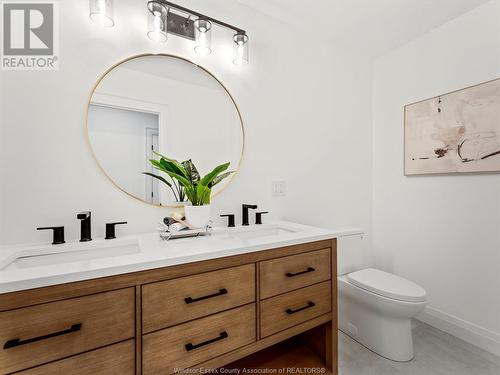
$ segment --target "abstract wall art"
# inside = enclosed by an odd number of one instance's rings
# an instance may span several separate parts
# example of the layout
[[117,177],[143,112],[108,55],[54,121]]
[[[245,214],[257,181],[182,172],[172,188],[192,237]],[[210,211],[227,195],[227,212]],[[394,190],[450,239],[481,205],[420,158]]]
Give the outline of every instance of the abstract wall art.
[[405,152],[404,171],[406,176],[413,175],[481,172],[500,172],[500,79],[498,79],[405,106]]

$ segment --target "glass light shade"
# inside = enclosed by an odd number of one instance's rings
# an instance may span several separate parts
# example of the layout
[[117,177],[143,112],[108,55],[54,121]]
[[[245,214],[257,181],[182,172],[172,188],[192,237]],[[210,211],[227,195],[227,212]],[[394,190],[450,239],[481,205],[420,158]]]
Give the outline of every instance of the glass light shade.
[[149,39],[155,42],[165,42],[167,39],[167,25],[168,9],[162,4],[156,1],[149,1],[147,5],[148,9],[148,30],[147,34]]
[[114,17],[113,4],[113,0],[89,0],[89,5],[90,9],[89,14],[90,19],[95,23],[100,25],[104,27],[114,27],[114,22],[113,15]]
[[236,33],[233,37],[234,42],[233,53],[233,63],[236,65],[243,65],[248,64],[249,60],[248,59],[248,36],[244,33]]
[[195,52],[201,55],[208,55],[212,52],[211,47],[211,32],[212,26],[210,21],[202,19],[198,19],[194,21],[195,37],[195,46],[194,48]]

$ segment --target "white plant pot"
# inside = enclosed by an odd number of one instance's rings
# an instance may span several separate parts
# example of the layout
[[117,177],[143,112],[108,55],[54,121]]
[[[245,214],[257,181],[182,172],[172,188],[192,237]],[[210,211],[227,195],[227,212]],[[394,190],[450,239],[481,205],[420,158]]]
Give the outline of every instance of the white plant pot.
[[209,223],[210,219],[210,211],[211,205],[196,206],[186,205],[184,208],[186,221],[194,227],[197,228],[202,228],[206,227]]

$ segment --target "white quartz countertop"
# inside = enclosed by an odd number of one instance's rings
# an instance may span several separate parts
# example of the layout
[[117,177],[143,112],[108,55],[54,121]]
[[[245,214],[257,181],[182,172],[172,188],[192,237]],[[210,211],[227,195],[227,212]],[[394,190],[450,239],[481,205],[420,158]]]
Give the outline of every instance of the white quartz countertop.
[[[72,242],[60,245],[39,244],[26,246],[21,245],[0,247],[0,294],[59,284],[153,269],[219,258],[304,243],[336,238],[342,236],[362,233],[361,229],[349,229],[329,230],[287,222],[245,227],[227,228],[215,228],[210,236],[162,241],[158,233],[128,236],[113,240],[95,239],[88,243]],[[70,258],[51,263],[52,255],[74,256],[75,252],[83,255],[80,259]],[[90,254],[99,254],[98,258],[87,255]]]

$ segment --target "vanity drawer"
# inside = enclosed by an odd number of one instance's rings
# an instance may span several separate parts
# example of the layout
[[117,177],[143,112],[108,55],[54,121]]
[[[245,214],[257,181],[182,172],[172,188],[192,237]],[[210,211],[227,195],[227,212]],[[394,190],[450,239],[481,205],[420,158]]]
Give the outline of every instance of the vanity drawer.
[[0,313],[0,373],[6,373],[24,369],[59,359],[130,338],[134,336],[135,293],[134,288],[118,290],[12,310]]
[[255,316],[255,303],[203,318],[149,334],[143,335],[143,375],[169,373],[180,368],[189,368],[205,361],[256,341]]
[[260,262],[260,298],[263,299],[330,279],[331,271],[330,248],[316,251],[274,259],[267,261]]
[[327,281],[315,285],[294,291],[262,301],[260,305],[261,327],[261,336],[266,337],[331,311],[331,282]]
[[146,285],[142,287],[143,325],[143,332],[147,333],[153,331],[239,306],[247,304],[255,301],[255,264],[251,264],[243,266],[225,269]]
[[20,372],[16,374],[23,375],[51,375],[55,374],[76,375],[110,374],[131,375],[135,375],[135,344],[133,340],[123,342],[61,360]]

